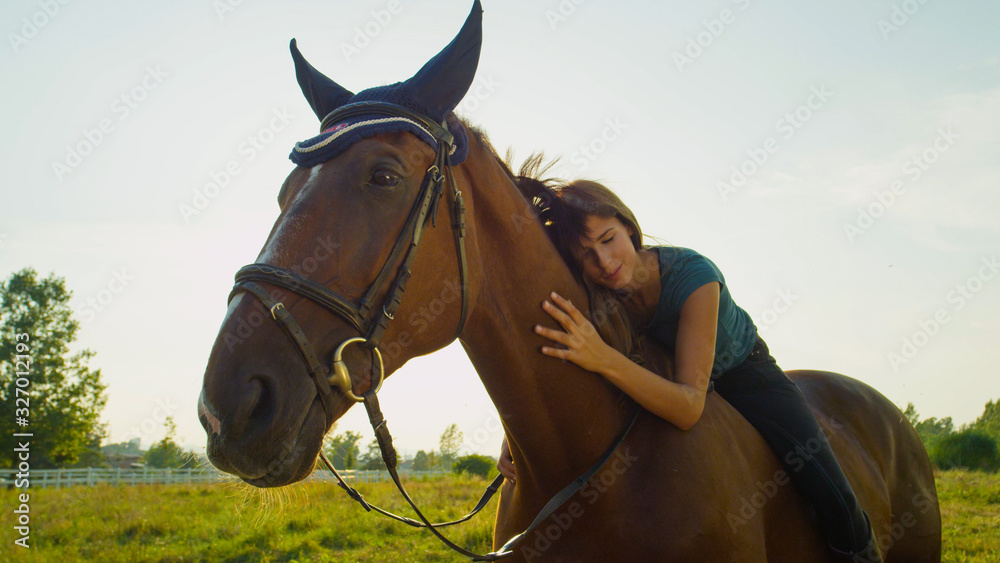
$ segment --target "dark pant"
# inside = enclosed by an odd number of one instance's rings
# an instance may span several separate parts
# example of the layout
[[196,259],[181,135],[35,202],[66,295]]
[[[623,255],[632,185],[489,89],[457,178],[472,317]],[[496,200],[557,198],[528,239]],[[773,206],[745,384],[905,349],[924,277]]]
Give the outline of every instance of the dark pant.
[[758,337],[756,344],[747,359],[714,381],[714,389],[752,424],[771,446],[798,490],[817,511],[823,534],[831,546],[846,551],[853,551],[864,546],[869,538],[868,523],[823,431],[800,390],[777,365],[763,340]]

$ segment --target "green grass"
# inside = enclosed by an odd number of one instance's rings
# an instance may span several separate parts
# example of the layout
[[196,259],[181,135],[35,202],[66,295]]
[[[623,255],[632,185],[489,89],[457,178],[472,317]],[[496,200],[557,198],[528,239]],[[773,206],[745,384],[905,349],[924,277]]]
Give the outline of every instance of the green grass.
[[964,563],[971,562],[1000,562],[1000,474],[994,473],[972,472],[961,469],[935,473],[943,525],[943,561]]
[[[192,561],[275,562],[338,561],[381,562],[465,561],[443,546],[430,534],[364,511],[334,485],[311,483],[275,490],[261,491],[233,483],[207,486],[107,486],[29,491],[31,518],[30,550],[12,545],[17,490],[0,490],[0,526],[3,530],[0,560],[51,561],[69,562],[78,560],[176,562]],[[936,474],[944,527],[944,562],[995,562],[1000,551],[1000,475],[953,470]],[[409,490],[434,521],[463,516],[480,496],[486,481],[455,477],[407,484]],[[471,522],[451,528],[447,535],[463,547],[480,552],[489,551],[495,500]],[[358,486],[371,502],[403,515],[410,515],[391,482]]]
[[[13,545],[13,512],[17,491],[0,490],[0,528],[4,529],[0,561],[10,561],[12,555],[24,560],[57,561],[97,560],[111,562],[153,561],[157,562],[214,561],[252,562],[397,561],[402,562],[461,561],[426,531],[399,524],[375,513],[369,514],[333,484],[305,483],[281,489],[259,490],[240,484],[169,486],[106,486],[30,490],[31,532],[29,550]],[[454,477],[440,480],[406,483],[410,494],[433,522],[462,517],[477,501],[488,482],[476,479]],[[451,528],[448,537],[466,549],[489,551],[496,499],[472,521]],[[412,516],[392,483],[358,485],[368,501],[401,515]]]

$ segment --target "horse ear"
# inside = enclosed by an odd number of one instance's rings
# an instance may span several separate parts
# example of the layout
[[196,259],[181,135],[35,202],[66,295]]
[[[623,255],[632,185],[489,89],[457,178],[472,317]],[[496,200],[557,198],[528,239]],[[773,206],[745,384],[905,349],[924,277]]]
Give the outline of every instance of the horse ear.
[[294,61],[297,80],[304,95],[317,117],[321,120],[332,111],[342,105],[355,94],[337,84],[317,70],[305,60],[297,47],[296,40],[292,39],[290,43],[290,49]]
[[459,33],[442,51],[429,61],[412,77],[402,85],[418,104],[428,110],[431,116],[437,119],[443,119],[446,114],[455,108],[470,88],[478,65],[482,40],[482,8],[480,0],[475,0],[472,10]]

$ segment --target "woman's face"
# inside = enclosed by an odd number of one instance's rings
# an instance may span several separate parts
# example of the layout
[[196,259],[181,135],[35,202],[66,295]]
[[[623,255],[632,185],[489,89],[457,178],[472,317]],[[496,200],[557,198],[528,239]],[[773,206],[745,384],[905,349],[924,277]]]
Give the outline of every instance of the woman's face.
[[580,240],[580,246],[574,253],[585,276],[596,283],[616,290],[626,288],[632,282],[637,260],[637,253],[630,238],[632,230],[615,217],[603,217],[592,215],[586,221],[586,233]]

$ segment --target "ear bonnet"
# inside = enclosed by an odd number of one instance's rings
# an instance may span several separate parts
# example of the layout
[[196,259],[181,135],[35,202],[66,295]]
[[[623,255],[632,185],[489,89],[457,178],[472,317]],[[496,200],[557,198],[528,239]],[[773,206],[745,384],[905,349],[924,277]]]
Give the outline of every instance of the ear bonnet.
[[297,79],[302,91],[314,112],[321,121],[321,133],[313,138],[297,143],[289,157],[298,166],[311,167],[334,158],[361,139],[377,135],[403,131],[409,131],[436,150],[438,142],[429,130],[416,121],[400,116],[388,116],[379,114],[353,115],[329,123],[323,118],[342,106],[355,103],[376,101],[396,104],[442,124],[456,138],[449,150],[449,164],[456,165],[464,161],[468,152],[468,139],[464,128],[452,111],[466,94],[474,78],[480,53],[482,10],[480,2],[476,0],[471,12],[459,33],[441,52],[425,64],[414,76],[403,82],[367,89],[355,94],[337,84],[310,65],[298,50],[295,39],[291,40],[290,49],[295,65]]

